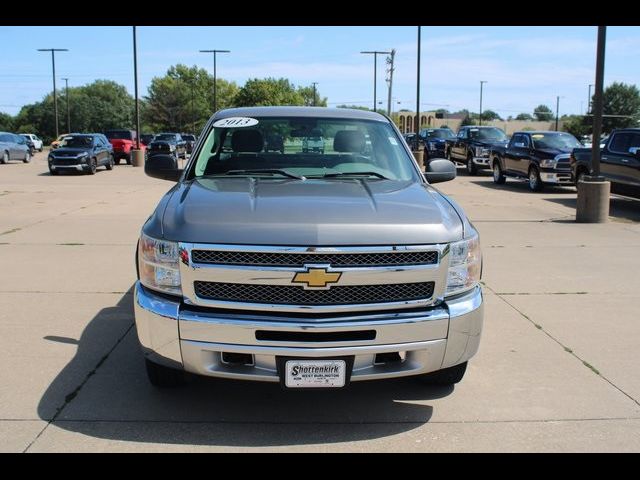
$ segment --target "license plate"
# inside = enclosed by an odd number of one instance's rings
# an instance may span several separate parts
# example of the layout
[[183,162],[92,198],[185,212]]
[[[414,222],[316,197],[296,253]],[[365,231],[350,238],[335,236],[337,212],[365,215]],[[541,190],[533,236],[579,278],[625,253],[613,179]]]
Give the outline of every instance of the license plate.
[[285,366],[285,386],[289,388],[338,388],[345,386],[346,372],[346,362],[343,360],[287,360]]

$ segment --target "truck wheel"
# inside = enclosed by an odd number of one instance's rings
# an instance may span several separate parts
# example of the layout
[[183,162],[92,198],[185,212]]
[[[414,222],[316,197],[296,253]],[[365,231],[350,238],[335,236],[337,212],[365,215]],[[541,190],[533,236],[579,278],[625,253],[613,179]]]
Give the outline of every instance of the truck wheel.
[[434,372],[418,376],[418,379],[424,383],[431,385],[452,385],[461,381],[465,373],[467,365],[467,361],[460,364]]
[[126,163],[127,165],[131,165],[132,163],[131,154],[128,154],[126,158]]
[[150,382],[153,386],[160,388],[171,388],[183,385],[186,381],[184,371],[178,370],[160,365],[145,359],[146,369],[147,375]]
[[110,155],[107,164],[105,165],[106,169],[107,170],[112,170],[114,165],[114,160],[112,155]]
[[51,169],[49,169],[50,175],[54,176],[59,174],[59,172],[57,170],[53,169],[49,168]]
[[528,180],[528,184],[530,191],[534,192],[538,192],[542,190],[543,186],[538,169],[535,167],[531,167],[529,170]]
[[470,154],[468,154],[466,165],[466,170],[469,175],[476,175],[477,173],[477,167],[473,162],[473,156]]
[[493,179],[495,184],[504,184],[506,180],[506,178],[501,168],[500,163],[498,159],[494,159],[493,168]]

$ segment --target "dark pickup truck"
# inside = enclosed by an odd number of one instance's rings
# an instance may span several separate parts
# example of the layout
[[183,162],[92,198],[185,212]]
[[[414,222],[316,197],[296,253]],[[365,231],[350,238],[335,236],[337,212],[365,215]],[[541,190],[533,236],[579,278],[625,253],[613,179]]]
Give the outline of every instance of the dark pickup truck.
[[491,149],[491,166],[493,170],[493,179],[496,184],[504,184],[507,177],[526,178],[530,191],[541,191],[545,185],[573,185],[570,166],[570,154],[572,150],[581,146],[577,139],[569,133],[552,131],[525,131],[514,133],[507,147],[495,147]]
[[[611,182],[611,192],[640,198],[640,128],[614,129],[601,150],[600,170],[601,175]],[[572,177],[577,182],[582,176],[592,174],[591,157],[591,148],[575,148],[571,154],[570,165]]]
[[488,126],[465,126],[460,128],[456,137],[450,139],[446,139],[446,158],[456,163],[462,163],[466,165],[466,170],[469,175],[476,175],[478,168],[490,168],[490,150],[494,147],[507,145],[508,139],[504,131],[496,127]]

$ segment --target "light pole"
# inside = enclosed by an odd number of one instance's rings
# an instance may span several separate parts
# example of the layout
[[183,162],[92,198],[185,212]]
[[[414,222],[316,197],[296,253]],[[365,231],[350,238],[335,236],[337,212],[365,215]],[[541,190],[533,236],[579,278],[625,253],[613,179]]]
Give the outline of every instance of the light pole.
[[479,119],[479,124],[481,127],[482,123],[482,107],[483,89],[483,85],[484,83],[488,83],[488,81],[482,81],[481,79],[480,84],[480,105],[479,110],[480,108]]
[[56,139],[59,135],[58,122],[58,115],[57,100],[56,91],[55,58],[55,51],[68,51],[68,49],[50,48],[48,49],[36,49],[39,51],[51,51],[53,74],[53,93],[54,105],[55,127],[55,131]]
[[[418,26],[417,35],[417,71],[416,94],[416,119],[414,127],[415,129],[415,150],[417,153],[420,149],[419,139],[420,119],[420,84],[421,62],[421,26]],[[421,165],[422,163],[422,157],[418,157],[417,159]]]
[[318,82],[312,82],[313,88],[313,105],[315,108],[316,104],[316,84],[317,86]]
[[63,78],[61,79],[65,81],[66,87],[65,85],[66,99],[67,123],[67,132],[71,134],[70,123],[70,116],[69,97],[68,78]]
[[[137,39],[136,26],[133,26],[133,42],[134,64],[134,79],[135,101],[135,111],[136,133],[136,150],[140,151],[140,129],[139,106],[138,87],[137,64]],[[132,164],[135,165],[135,164],[132,158]]]
[[213,53],[213,72],[214,76],[213,97],[213,104],[214,114],[217,110],[217,74],[216,53],[230,53],[230,50],[221,50],[213,49],[211,50],[200,50],[201,53]]
[[595,98],[593,106],[593,131],[591,161],[591,175],[586,175],[576,183],[578,192],[577,198],[576,221],[587,223],[603,223],[608,222],[610,193],[610,183],[600,176],[600,142],[603,111],[603,89],[605,58],[606,32],[606,26],[598,26],[597,43],[595,90]]
[[557,96],[556,112],[555,125],[555,131],[558,131],[559,111],[559,104],[560,96]]
[[589,84],[588,89],[588,94],[587,111],[588,114],[591,109],[592,104],[591,97],[591,88],[595,86],[594,84]]
[[360,54],[373,54],[374,58],[374,99],[373,103],[374,107],[374,112],[378,111],[377,110],[377,86],[376,82],[377,64],[377,56],[381,54],[392,54],[388,51],[361,51]]

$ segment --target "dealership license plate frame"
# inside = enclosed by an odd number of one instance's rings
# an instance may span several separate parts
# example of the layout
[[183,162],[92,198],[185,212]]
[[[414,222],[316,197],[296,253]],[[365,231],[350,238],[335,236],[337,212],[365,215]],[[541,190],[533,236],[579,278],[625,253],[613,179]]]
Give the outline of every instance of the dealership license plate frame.
[[[312,358],[306,357],[277,357],[277,368],[281,386],[288,390],[326,389],[337,389],[344,388],[349,385],[354,361],[354,356],[342,356],[340,357]],[[335,384],[335,382],[331,382],[324,383],[320,381],[316,382],[292,381],[290,375],[290,369],[297,363],[305,365],[316,365],[339,364],[333,362],[343,362],[344,374],[344,380],[343,384]]]

